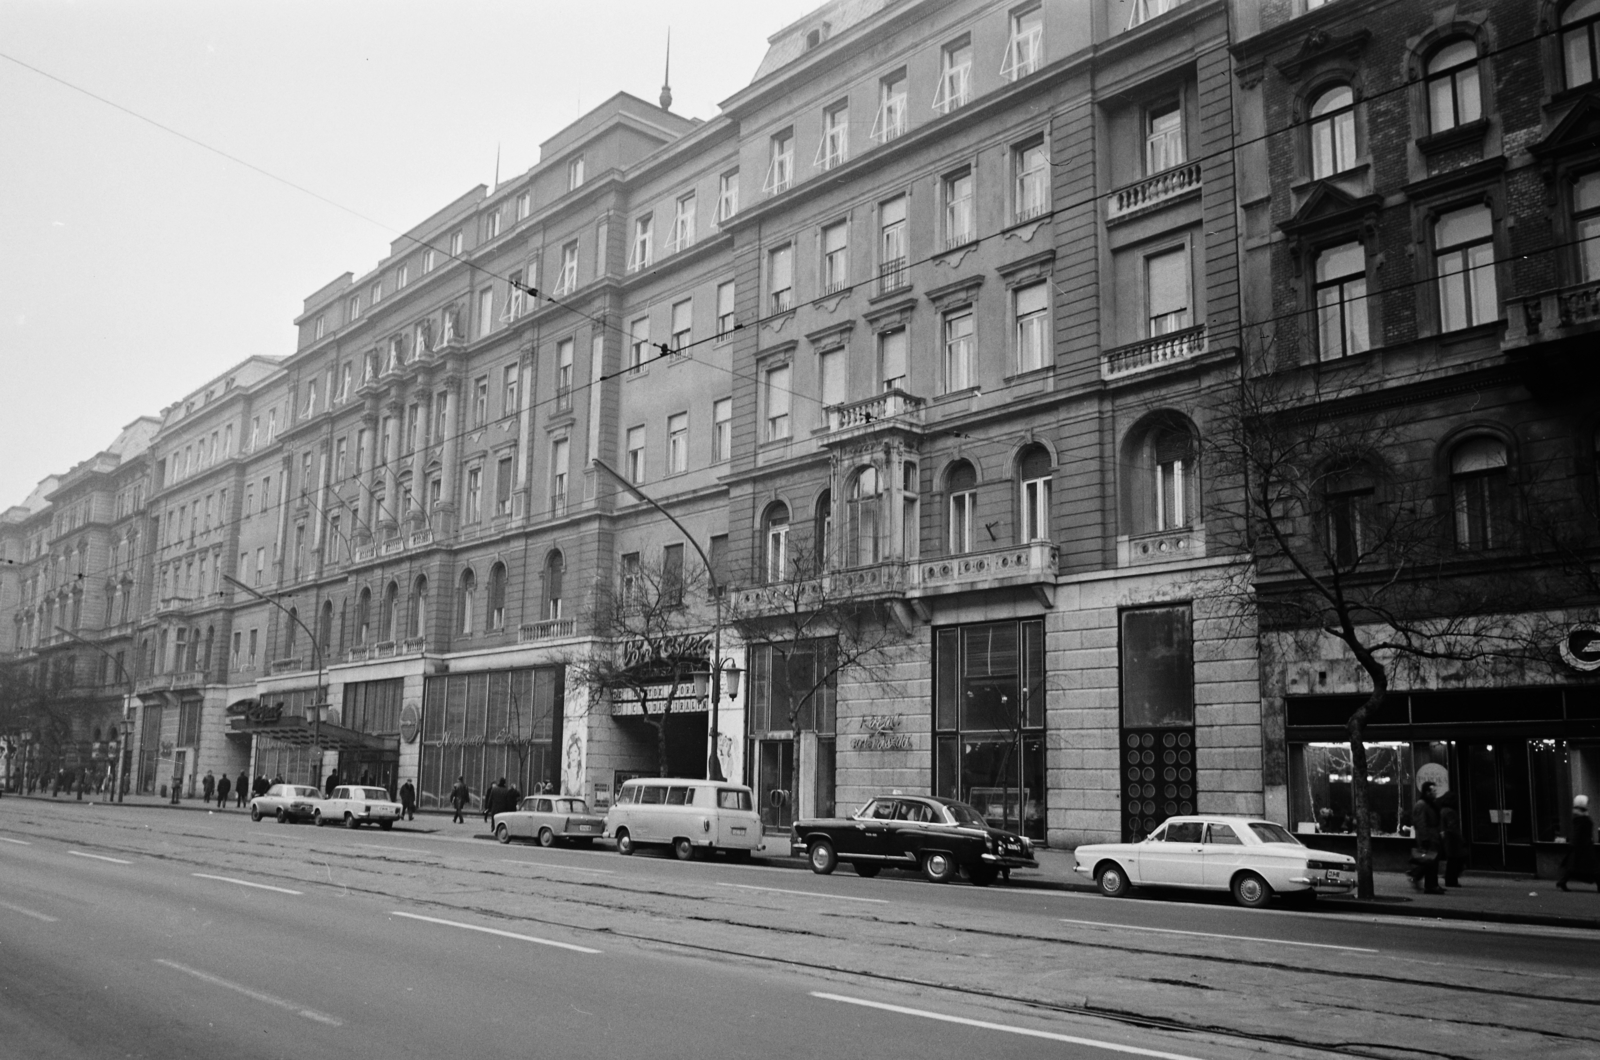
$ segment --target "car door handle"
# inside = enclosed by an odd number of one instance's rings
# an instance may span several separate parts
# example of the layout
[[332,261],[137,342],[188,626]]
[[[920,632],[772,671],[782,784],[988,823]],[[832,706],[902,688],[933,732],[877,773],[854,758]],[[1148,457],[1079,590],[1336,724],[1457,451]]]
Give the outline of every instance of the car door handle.
[[856,823],[854,827],[858,830],[865,831],[866,827],[863,823]]

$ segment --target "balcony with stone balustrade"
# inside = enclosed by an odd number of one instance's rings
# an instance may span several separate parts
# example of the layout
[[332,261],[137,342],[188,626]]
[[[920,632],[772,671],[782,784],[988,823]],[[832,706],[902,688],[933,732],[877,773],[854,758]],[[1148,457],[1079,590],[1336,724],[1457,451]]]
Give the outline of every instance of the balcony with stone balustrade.
[[1115,224],[1199,195],[1202,188],[1202,171],[1199,163],[1188,163],[1175,166],[1113,191],[1107,198],[1107,224]]
[[834,445],[896,429],[919,436],[924,432],[924,413],[927,402],[923,399],[894,388],[864,399],[827,407],[827,433],[823,444]]
[[1108,350],[1102,356],[1102,374],[1104,379],[1109,380],[1140,374],[1187,361],[1204,354],[1207,350],[1206,326],[1202,325],[1183,329]]

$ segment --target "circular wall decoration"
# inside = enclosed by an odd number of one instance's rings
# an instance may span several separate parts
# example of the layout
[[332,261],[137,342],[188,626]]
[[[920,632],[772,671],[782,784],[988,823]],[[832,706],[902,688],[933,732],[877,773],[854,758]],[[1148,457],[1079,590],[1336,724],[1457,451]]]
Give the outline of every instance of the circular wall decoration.
[[1600,669],[1600,626],[1586,623],[1572,626],[1562,639],[1559,646],[1561,656],[1564,662],[1571,667],[1582,672],[1592,672]]
[[415,703],[405,703],[402,708],[400,716],[400,723],[402,740],[407,744],[415,742],[418,736],[420,717],[418,708]]

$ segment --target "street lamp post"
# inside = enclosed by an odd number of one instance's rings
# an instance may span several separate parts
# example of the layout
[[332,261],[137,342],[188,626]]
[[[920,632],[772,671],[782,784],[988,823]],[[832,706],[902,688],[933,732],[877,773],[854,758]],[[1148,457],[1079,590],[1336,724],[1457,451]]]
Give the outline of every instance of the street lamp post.
[[[58,625],[56,631],[93,650],[110,660],[126,685],[122,714],[122,746],[128,746],[127,730],[130,709],[136,694],[134,681],[121,662],[102,647]],[[113,769],[116,802],[124,802],[123,788],[125,765],[120,750]]]
[[311,645],[316,678],[315,701],[312,705],[314,759],[313,786],[321,787],[322,749],[320,735],[321,715],[324,708],[323,663],[321,649],[316,637],[295,612],[286,608],[279,602],[263,594],[233,577],[223,573],[222,579],[253,597],[276,608],[304,631]]
[[[721,653],[721,640],[723,621],[723,604],[721,587],[709,557],[697,540],[672,513],[642,491],[598,456],[591,462],[615,480],[628,492],[660,513],[679,529],[694,548],[704,564],[711,586],[715,609],[714,643],[710,679],[710,748],[707,765],[709,778],[718,781],[727,780],[722,771],[718,754],[720,738],[718,712],[722,689],[723,672]],[[733,692],[730,699],[737,694],[738,671],[735,667],[729,669]]]

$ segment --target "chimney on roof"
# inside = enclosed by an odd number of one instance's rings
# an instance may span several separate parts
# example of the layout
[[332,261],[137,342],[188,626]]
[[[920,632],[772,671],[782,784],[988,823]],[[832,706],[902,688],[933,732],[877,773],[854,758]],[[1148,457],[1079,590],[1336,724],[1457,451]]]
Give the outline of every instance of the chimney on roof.
[[670,87],[670,26],[667,32],[666,64],[664,72],[664,80],[659,99],[661,109],[670,111],[672,100],[672,95]]

